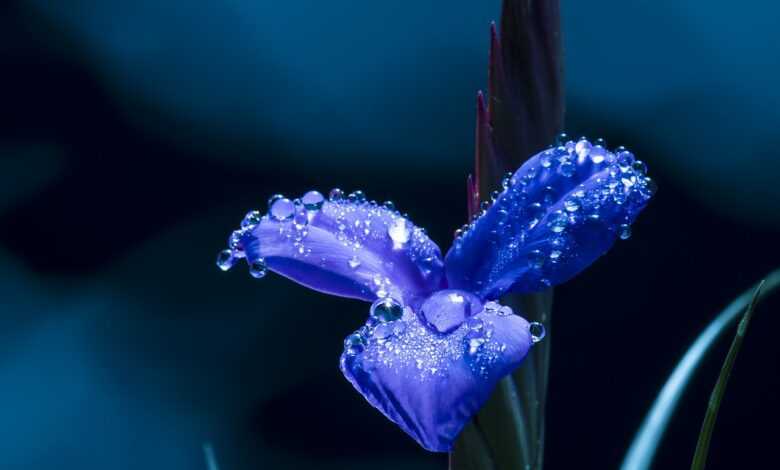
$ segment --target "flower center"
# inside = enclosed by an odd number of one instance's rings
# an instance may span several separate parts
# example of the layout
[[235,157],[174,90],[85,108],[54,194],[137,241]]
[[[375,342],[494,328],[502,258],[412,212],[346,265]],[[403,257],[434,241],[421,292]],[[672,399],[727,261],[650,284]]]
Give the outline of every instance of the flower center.
[[456,329],[469,317],[480,312],[483,306],[481,300],[474,295],[466,291],[451,289],[437,291],[424,301],[419,311],[419,318],[430,330],[443,334],[448,334]]

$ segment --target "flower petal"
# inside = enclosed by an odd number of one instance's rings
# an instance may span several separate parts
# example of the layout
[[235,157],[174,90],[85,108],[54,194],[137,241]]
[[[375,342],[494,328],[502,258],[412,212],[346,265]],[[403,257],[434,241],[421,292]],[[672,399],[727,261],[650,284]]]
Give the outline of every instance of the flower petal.
[[509,291],[532,292],[565,282],[590,264],[609,249],[617,237],[626,238],[630,235],[630,226],[655,191],[655,183],[647,177],[645,164],[635,160],[631,153],[621,148],[611,153],[601,144],[582,139],[577,142],[569,141],[557,147],[543,151],[531,158],[514,174],[504,180],[502,192],[495,194],[494,202],[458,236],[446,257],[446,274],[449,287],[476,292],[482,299],[494,299]]
[[373,202],[366,202],[362,193],[357,192],[344,199],[338,191],[332,193],[332,200],[326,200],[318,193],[313,191],[294,201],[275,195],[269,202],[269,214],[262,216],[255,211],[248,213],[241,228],[230,236],[230,249],[217,264],[227,270],[237,258],[246,257],[253,275],[261,278],[266,268],[313,289],[330,294],[370,301],[388,295],[410,303],[426,296],[441,285],[443,277],[443,262],[439,248],[424,232],[394,210],[389,203],[382,207]]
[[[454,441],[464,426],[483,405],[500,379],[519,366],[533,342],[529,323],[506,307],[490,302],[481,309],[481,302],[471,294],[459,292],[466,300],[464,306],[468,318],[455,329],[445,335],[428,325],[411,308],[406,307],[401,318],[394,321],[377,322],[373,314],[365,326],[347,338],[340,363],[343,374],[368,401],[427,450],[441,452],[449,451]],[[468,316],[472,304],[467,297],[473,297],[480,305],[478,313]],[[442,307],[437,300],[435,307],[438,311]]]

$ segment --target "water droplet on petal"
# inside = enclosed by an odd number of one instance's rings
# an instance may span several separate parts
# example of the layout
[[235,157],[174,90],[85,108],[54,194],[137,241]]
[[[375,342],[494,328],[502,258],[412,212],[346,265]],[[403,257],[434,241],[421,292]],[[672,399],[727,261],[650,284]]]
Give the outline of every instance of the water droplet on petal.
[[407,225],[406,219],[402,218],[397,218],[388,226],[388,234],[394,244],[394,248],[400,248],[409,241],[411,231]]
[[370,308],[370,313],[371,317],[382,323],[398,320],[403,316],[403,306],[397,301],[389,297],[384,298],[381,298],[374,301]]
[[577,153],[578,157],[583,158],[587,157],[591,150],[592,146],[590,142],[584,138],[582,138],[575,144],[575,152]]
[[594,164],[598,164],[604,162],[606,158],[607,152],[603,146],[599,145],[596,145],[591,148],[589,155],[591,160]]
[[623,173],[624,172],[628,171],[634,163],[635,159],[634,155],[631,152],[623,150],[617,154],[617,163]]
[[241,230],[236,230],[231,233],[228,241],[228,245],[233,251],[238,252],[242,252],[242,247],[241,240],[245,232]]
[[569,136],[565,133],[561,133],[556,136],[555,144],[558,146],[561,146],[565,144],[565,143],[569,141]]
[[513,314],[514,313],[511,307],[507,306],[501,306],[498,311],[497,314],[499,316],[509,316]]
[[529,332],[531,336],[532,343],[537,343],[542,340],[546,336],[546,332],[545,328],[543,324],[538,322],[530,322],[529,325]]
[[232,268],[235,262],[233,255],[232,250],[226,249],[218,253],[216,263],[219,268],[223,271],[227,271]]
[[647,176],[644,180],[644,186],[648,195],[648,197],[654,195],[657,190],[657,185],[654,180],[648,177]]
[[466,327],[470,330],[478,332],[483,330],[484,326],[484,322],[480,319],[475,317],[471,317],[466,320]]
[[646,174],[648,169],[647,166],[643,161],[639,160],[635,160],[633,164],[632,165],[633,170],[639,174],[640,176],[644,176]]
[[576,166],[571,160],[567,159],[562,161],[559,167],[558,166],[558,171],[562,176],[567,177],[571,177],[575,174],[576,170]]
[[263,278],[267,273],[267,268],[264,260],[261,258],[251,263],[249,268],[249,272],[251,276],[257,279]]
[[256,210],[252,210],[246,214],[244,218],[241,223],[241,227],[244,228],[250,229],[256,226],[261,220],[261,216],[260,212]]
[[291,219],[295,212],[295,206],[293,202],[286,198],[282,197],[281,198],[275,199],[271,205],[269,212],[272,218],[278,221],[282,221]]
[[564,208],[569,212],[574,212],[578,211],[580,207],[580,203],[576,198],[570,197],[564,201]]
[[474,355],[478,353],[486,341],[483,332],[480,330],[470,330],[465,334],[463,339],[466,352],[470,355]]
[[269,210],[277,200],[284,198],[285,197],[281,194],[275,194],[270,197],[269,198],[267,202]]
[[528,228],[530,229],[535,227],[544,215],[545,212],[543,206],[539,203],[533,203],[528,206],[526,210],[527,214]]
[[305,209],[309,211],[317,211],[321,208],[324,203],[324,196],[317,191],[309,191],[301,197],[301,201]]
[[549,220],[548,225],[553,232],[558,233],[564,231],[568,223],[568,216],[561,211],[556,211],[551,215]]
[[348,262],[349,267],[352,269],[357,269],[361,264],[361,262],[355,254]]
[[631,228],[629,224],[622,224],[619,226],[618,233],[620,239],[625,240],[631,237]]
[[344,193],[341,189],[337,188],[333,188],[329,193],[329,200],[332,202],[338,202],[344,199]]
[[392,202],[394,201],[385,201],[383,205],[383,207],[389,211],[394,212],[396,209],[395,204]]
[[294,216],[293,221],[295,228],[300,231],[304,229],[308,224],[308,216],[305,210],[301,209],[296,212]]
[[539,250],[532,250],[528,255],[528,262],[530,267],[535,269],[539,269],[543,267],[546,258],[544,254]]
[[354,204],[366,202],[366,199],[365,194],[360,190],[356,190],[348,195],[347,200],[351,203],[356,203]]
[[365,339],[363,335],[359,332],[355,332],[347,337],[344,342],[344,350],[346,354],[351,355],[355,355],[361,353],[365,348]]
[[549,168],[552,166],[553,160],[553,152],[552,150],[548,150],[544,152],[540,158],[540,163],[543,168]]

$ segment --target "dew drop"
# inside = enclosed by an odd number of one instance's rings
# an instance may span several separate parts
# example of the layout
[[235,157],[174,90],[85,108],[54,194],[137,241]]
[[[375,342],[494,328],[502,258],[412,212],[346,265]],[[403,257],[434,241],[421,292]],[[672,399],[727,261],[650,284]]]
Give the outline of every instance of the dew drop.
[[282,197],[273,201],[273,203],[271,204],[269,212],[272,218],[278,221],[282,221],[291,219],[295,212],[295,206],[293,202],[286,198]]
[[507,306],[501,306],[498,311],[496,315],[504,317],[512,315],[514,313],[511,307]]
[[553,158],[553,152],[550,150],[544,152],[540,158],[540,163],[543,168],[549,168],[552,166]]
[[355,355],[361,353],[365,348],[365,338],[360,332],[356,332],[347,336],[344,342],[344,352],[349,355]]
[[556,211],[550,216],[550,220],[548,225],[554,233],[560,233],[564,231],[568,223],[568,217],[564,213],[560,211]]
[[555,202],[556,190],[551,186],[546,186],[542,192],[542,201],[545,206],[549,206]]
[[632,165],[633,170],[639,174],[639,175],[644,176],[647,172],[648,169],[647,166],[643,161],[639,160],[635,160]]
[[297,231],[302,231],[308,224],[308,217],[306,211],[302,210],[298,210],[293,219],[293,223]]
[[281,194],[274,194],[269,198],[267,202],[269,210],[277,200],[283,199],[285,197]]
[[395,204],[392,202],[394,201],[385,201],[383,205],[383,207],[389,211],[394,212],[396,209]]
[[361,190],[357,190],[349,194],[347,198],[348,202],[357,204],[365,202],[366,200],[365,194]]
[[595,164],[599,164],[605,161],[607,153],[606,149],[602,146],[597,144],[598,145],[593,146],[589,154],[591,161]]
[[650,196],[654,195],[657,190],[657,185],[654,180],[653,180],[647,176],[644,180],[644,186],[649,196]]
[[543,206],[539,203],[531,203],[527,208],[528,229],[535,227],[544,215],[544,210]]
[[532,250],[528,255],[528,262],[530,267],[536,269],[541,269],[543,266],[546,258],[544,254],[539,250]]
[[228,242],[228,246],[233,250],[237,252],[243,251],[242,250],[241,238],[243,237],[244,233],[242,230],[236,230],[231,233]]
[[529,325],[529,332],[531,336],[532,343],[537,343],[542,340],[546,336],[546,332],[545,328],[543,324],[538,322],[530,322]]
[[625,240],[630,238],[631,234],[631,228],[629,224],[622,224],[619,226],[618,233],[620,239]]
[[333,188],[329,193],[328,199],[332,202],[338,202],[343,200],[344,196],[344,192],[339,188]]
[[244,228],[250,229],[256,226],[261,220],[261,216],[260,212],[256,210],[252,210],[247,213],[243,219],[241,223],[241,227]]
[[556,136],[555,144],[558,146],[564,146],[566,142],[569,141],[569,136],[565,133],[561,133]]
[[477,332],[484,330],[484,322],[480,319],[475,317],[471,317],[466,320],[466,326],[469,330]]
[[502,188],[505,190],[509,189],[511,182],[511,173],[510,173],[502,179],[501,184]]
[[572,177],[576,171],[576,167],[574,163],[567,159],[562,162],[558,169],[558,172],[565,177]]
[[355,254],[353,257],[348,260],[348,266],[353,270],[358,268],[361,264],[361,262]]
[[573,198],[569,198],[564,201],[564,208],[569,212],[573,212],[571,213],[578,211],[580,207],[580,203],[577,199],[572,197]]
[[403,314],[403,306],[397,301],[389,297],[381,298],[374,301],[370,308],[370,316],[380,322],[384,323],[397,320],[401,318]]
[[233,255],[232,250],[226,249],[218,253],[216,263],[219,268],[223,271],[227,271],[232,268],[235,262]]
[[629,170],[633,164],[635,160],[634,156],[631,152],[623,150],[617,154],[617,163],[621,171],[625,172]]
[[486,339],[484,336],[482,331],[478,331],[470,330],[463,338],[465,348],[468,354],[473,356],[477,354],[485,343]]
[[409,241],[411,232],[406,223],[406,219],[402,218],[396,218],[390,225],[388,228],[388,236],[392,239],[395,248],[400,248]]
[[592,146],[590,142],[586,138],[582,138],[575,144],[575,152],[577,153],[578,157],[583,158],[587,157],[591,150]]
[[260,279],[264,277],[267,273],[267,268],[264,260],[261,258],[250,264],[249,271],[250,275],[256,279]]
[[324,202],[324,196],[317,191],[312,190],[308,192],[302,196],[301,201],[305,209],[309,211],[317,211],[323,206]]
[[381,344],[383,344],[390,339],[395,334],[394,329],[394,321],[389,323],[381,323],[376,326],[373,331],[372,336],[377,341]]

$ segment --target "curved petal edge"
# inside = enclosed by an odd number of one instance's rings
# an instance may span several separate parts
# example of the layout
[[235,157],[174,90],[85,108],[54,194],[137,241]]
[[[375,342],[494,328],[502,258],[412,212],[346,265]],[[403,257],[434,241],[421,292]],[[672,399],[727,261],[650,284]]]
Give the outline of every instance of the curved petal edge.
[[591,142],[583,138],[576,142],[568,141],[534,155],[513,174],[503,180],[501,190],[496,192],[473,222],[457,232],[455,242],[445,258],[445,269],[449,287],[475,292],[483,299],[495,299],[507,292],[535,292],[564,282],[580,272],[608,250],[617,238],[629,238],[631,225],[656,191],[655,182],[647,176],[647,166],[624,148],[608,151],[601,141]]
[[438,246],[418,227],[387,204],[382,206],[366,201],[362,193],[357,192],[345,197],[339,190],[333,190],[329,201],[316,191],[309,192],[299,199],[291,200],[278,195],[270,198],[268,214],[262,215],[257,211],[250,211],[243,220],[240,229],[233,232],[229,238],[229,248],[219,254],[217,264],[226,271],[239,259],[245,258],[250,267],[250,274],[261,278],[268,269],[315,290],[330,294],[370,301],[380,297],[391,296],[412,303],[440,287],[443,279],[443,261]]

